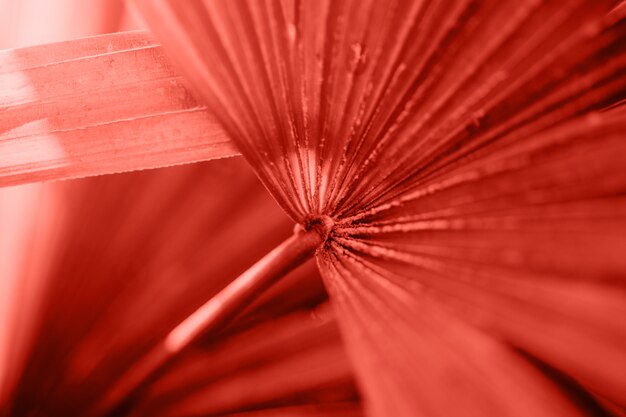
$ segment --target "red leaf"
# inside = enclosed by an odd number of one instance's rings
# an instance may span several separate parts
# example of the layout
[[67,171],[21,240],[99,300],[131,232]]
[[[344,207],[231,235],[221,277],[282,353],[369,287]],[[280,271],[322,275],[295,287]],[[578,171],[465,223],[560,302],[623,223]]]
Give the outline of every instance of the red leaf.
[[37,181],[70,178],[165,166],[231,156],[238,153],[213,117],[193,99],[162,54],[161,49],[147,33],[139,31],[100,36],[55,44],[0,52],[0,186]]
[[620,107],[600,115],[594,114],[626,97],[626,24],[617,10],[607,17],[612,1],[439,2],[367,1],[272,2],[268,1],[227,2],[136,0],[137,5],[179,69],[226,128],[271,193],[294,220],[305,225],[322,216],[334,225],[317,258],[330,290],[367,400],[376,416],[452,415],[547,416],[584,414],[556,380],[527,357],[544,362],[613,401],[625,404],[626,381],[616,364],[625,363],[626,344],[624,278],[626,274],[624,204],[626,178],[623,164],[625,125]]

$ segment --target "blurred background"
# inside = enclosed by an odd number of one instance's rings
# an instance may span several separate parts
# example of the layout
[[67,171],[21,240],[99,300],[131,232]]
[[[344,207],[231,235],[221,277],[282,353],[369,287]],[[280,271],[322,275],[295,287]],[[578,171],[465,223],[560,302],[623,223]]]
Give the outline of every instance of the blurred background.
[[[123,378],[123,374],[184,318],[291,233],[293,225],[266,192],[240,157],[186,166],[60,182],[0,188],[0,415],[22,416],[83,415]],[[261,298],[220,334],[207,337],[190,349],[140,393],[115,410],[115,415],[275,415],[296,416],[361,415],[359,398],[339,335],[314,264],[310,261]],[[140,29],[120,0],[0,0],[0,49],[16,48],[118,31]]]

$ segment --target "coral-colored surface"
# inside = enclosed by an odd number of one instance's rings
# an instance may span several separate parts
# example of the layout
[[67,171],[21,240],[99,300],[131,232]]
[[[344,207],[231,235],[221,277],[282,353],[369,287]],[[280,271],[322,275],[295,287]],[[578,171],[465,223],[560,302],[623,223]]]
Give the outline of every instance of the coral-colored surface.
[[[0,185],[96,175],[244,155],[185,166],[0,189],[0,402],[6,415],[257,416],[569,416],[626,414],[626,110],[626,9],[613,1],[410,1],[134,0],[131,6],[148,30],[0,52]],[[38,1],[30,0],[20,7],[1,2],[14,29],[3,31],[3,46],[13,48],[139,27],[121,3],[64,1],[45,25],[36,23]],[[315,258],[282,278],[304,255]],[[266,292],[256,290],[277,278],[281,281]]]

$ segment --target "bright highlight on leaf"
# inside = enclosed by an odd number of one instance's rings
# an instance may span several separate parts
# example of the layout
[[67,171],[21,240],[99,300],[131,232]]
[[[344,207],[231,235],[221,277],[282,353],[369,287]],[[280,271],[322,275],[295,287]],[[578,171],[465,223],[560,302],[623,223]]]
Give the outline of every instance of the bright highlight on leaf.
[[238,153],[220,126],[183,86],[181,78],[173,72],[160,47],[147,32],[138,31],[88,38],[49,45],[0,52],[0,186],[47,180],[71,178],[166,166],[232,156]]

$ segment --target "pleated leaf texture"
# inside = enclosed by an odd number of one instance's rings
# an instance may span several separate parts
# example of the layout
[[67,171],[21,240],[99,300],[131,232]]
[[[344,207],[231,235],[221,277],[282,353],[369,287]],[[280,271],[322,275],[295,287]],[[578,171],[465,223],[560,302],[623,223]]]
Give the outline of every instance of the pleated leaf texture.
[[306,1],[136,0],[135,5],[191,87],[216,116],[272,195],[295,222],[307,225],[322,222],[329,228],[327,239],[315,256],[330,295],[370,416],[564,416],[602,413],[601,404],[620,412],[626,405],[626,114],[621,105],[607,110],[626,96],[626,24],[618,11],[607,15],[614,1]]

